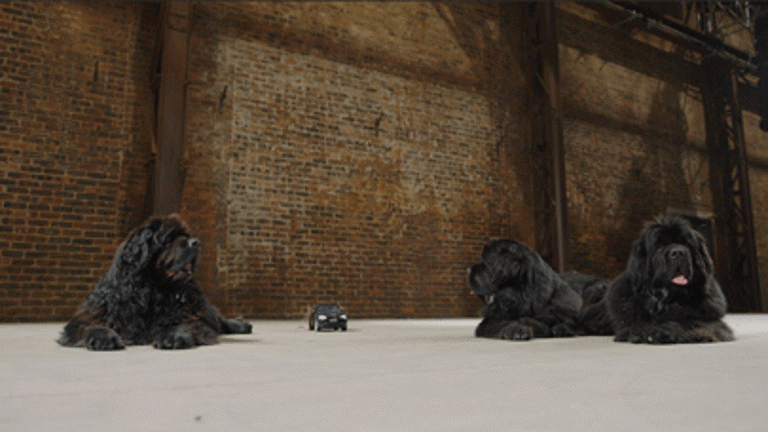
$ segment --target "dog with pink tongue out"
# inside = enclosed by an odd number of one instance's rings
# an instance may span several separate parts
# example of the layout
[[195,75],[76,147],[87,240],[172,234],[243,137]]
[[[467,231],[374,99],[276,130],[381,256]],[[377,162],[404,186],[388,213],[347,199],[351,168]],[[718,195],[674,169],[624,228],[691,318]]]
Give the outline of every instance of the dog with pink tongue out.
[[734,340],[733,332],[722,320],[727,308],[726,299],[713,274],[713,263],[704,238],[683,219],[673,216],[661,216],[646,226],[633,246],[626,270],[610,283],[606,295],[606,304],[617,341],[658,344],[725,341]]

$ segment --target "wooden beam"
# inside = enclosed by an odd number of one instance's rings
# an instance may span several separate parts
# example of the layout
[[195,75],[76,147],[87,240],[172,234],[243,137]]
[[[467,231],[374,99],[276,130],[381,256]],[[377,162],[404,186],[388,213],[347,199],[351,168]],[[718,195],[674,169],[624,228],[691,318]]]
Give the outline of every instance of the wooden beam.
[[555,6],[548,2],[533,2],[525,4],[524,25],[525,33],[524,38],[526,57],[526,76],[528,83],[529,136],[534,167],[534,211],[536,235],[536,249],[555,270],[562,272],[567,269],[567,210],[562,121],[559,94],[559,69],[558,48],[555,23]]
[[186,2],[171,2],[162,4],[161,12],[162,16],[162,43],[160,81],[158,96],[157,121],[157,157],[153,206],[153,215],[164,215],[179,211],[184,178],[182,161],[184,137],[185,97],[187,81],[188,42],[191,14],[191,4]]

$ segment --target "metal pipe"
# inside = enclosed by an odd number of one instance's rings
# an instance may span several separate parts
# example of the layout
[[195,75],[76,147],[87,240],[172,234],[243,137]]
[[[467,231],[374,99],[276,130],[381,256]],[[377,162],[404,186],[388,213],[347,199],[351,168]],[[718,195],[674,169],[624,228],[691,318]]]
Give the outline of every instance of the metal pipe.
[[[613,10],[627,14],[637,19],[643,20],[649,28],[653,28],[674,37],[682,39],[699,47],[708,55],[715,55],[736,64],[751,73],[757,74],[758,66],[750,60],[745,60],[734,54],[728,52],[716,47],[714,47],[705,41],[687,34],[668,25],[658,20],[648,17],[637,11],[620,6],[609,0],[601,0],[602,4]],[[746,57],[752,57],[745,54]]]

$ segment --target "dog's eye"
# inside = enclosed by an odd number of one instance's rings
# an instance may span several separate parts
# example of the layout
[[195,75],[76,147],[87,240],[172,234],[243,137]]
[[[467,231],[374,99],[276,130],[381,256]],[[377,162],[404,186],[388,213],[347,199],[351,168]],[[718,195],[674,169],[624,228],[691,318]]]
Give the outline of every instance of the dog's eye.
[[182,236],[178,237],[176,237],[171,243],[171,248],[175,248],[174,249],[186,246],[186,242],[187,238]]

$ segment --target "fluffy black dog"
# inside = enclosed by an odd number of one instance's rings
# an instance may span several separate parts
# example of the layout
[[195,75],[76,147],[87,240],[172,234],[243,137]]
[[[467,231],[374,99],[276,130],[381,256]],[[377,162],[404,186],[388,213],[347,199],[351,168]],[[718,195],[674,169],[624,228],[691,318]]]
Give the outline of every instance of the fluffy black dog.
[[577,322],[582,304],[582,298],[553,271],[538,254],[523,244],[515,241],[502,239],[489,242],[483,249],[482,262],[468,269],[468,278],[471,291],[485,302],[482,312],[483,319],[476,329],[475,336],[482,337],[515,340],[529,340],[535,337],[564,337],[577,335]]
[[193,274],[200,252],[200,241],[191,236],[187,227],[178,216],[173,215],[163,218],[155,218],[130,233],[127,238],[118,248],[110,268],[97,284],[94,290],[79,307],[73,319],[66,325],[58,342],[65,346],[85,347],[91,350],[120,350],[127,344],[142,345],[151,344],[160,349],[179,349],[216,343],[218,334],[235,333],[251,333],[251,324],[238,319],[224,320],[215,308],[207,302],[202,292],[194,281]]
[[703,237],[684,220],[671,216],[660,216],[653,222],[647,225],[634,244],[630,255],[627,269],[610,284],[606,297],[609,314],[616,334],[615,340],[654,344],[729,341],[734,339],[732,331],[721,319],[726,312],[726,300],[719,285],[713,276],[713,264]]

